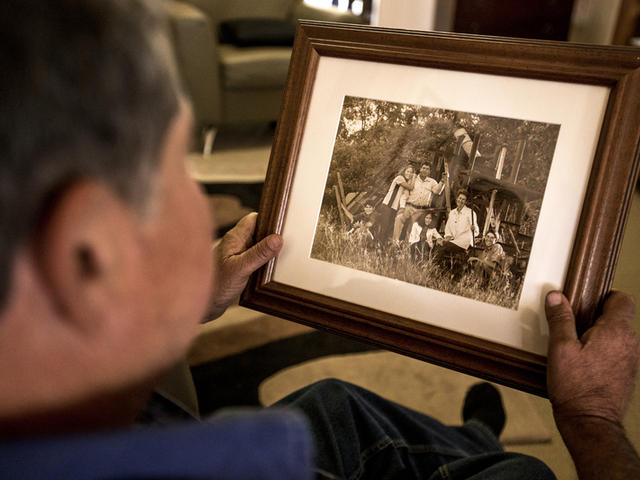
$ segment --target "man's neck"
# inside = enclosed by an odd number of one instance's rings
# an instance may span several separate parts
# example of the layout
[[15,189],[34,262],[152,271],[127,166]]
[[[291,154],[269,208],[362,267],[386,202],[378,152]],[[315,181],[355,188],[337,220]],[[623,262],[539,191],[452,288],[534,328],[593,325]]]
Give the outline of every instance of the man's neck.
[[154,378],[145,388],[138,385],[129,389],[124,388],[118,391],[99,395],[62,406],[22,413],[18,415],[0,416],[0,439],[9,440],[55,435],[94,432],[126,427],[132,425],[149,400],[153,387],[156,383]]

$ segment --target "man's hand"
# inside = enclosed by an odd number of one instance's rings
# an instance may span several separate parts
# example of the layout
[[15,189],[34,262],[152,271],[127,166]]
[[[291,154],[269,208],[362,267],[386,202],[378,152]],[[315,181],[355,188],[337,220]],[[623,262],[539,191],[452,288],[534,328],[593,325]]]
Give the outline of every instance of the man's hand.
[[208,316],[210,320],[219,317],[226,309],[240,294],[246,285],[250,275],[256,270],[277,255],[282,247],[282,236],[275,234],[269,235],[251,247],[257,217],[257,213],[251,213],[244,217],[214,245],[212,252],[214,257],[214,274],[211,303]]
[[556,423],[574,462],[580,480],[621,479],[640,478],[640,458],[626,435],[622,422],[633,390],[640,357],[640,344],[631,327],[635,305],[631,296],[618,292],[611,293],[604,306],[603,313],[591,328],[578,339],[573,314],[566,298],[559,291],[547,294],[546,311],[550,331],[547,372],[547,385]]
[[548,371],[547,386],[557,423],[570,422],[586,417],[603,419],[620,426],[631,396],[640,358],[640,344],[631,327],[635,308],[633,297],[620,292],[612,292],[604,305],[603,314],[587,332],[579,339],[576,332],[574,316],[566,298],[560,292],[552,292],[547,295],[546,313],[550,331],[548,359]]

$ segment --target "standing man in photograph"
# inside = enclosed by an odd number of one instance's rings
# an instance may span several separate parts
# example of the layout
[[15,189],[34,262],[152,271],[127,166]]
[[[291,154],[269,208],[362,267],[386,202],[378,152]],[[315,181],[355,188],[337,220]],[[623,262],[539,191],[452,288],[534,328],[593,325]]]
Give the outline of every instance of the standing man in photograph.
[[424,215],[426,210],[430,207],[433,195],[440,195],[444,188],[446,177],[446,173],[444,173],[440,182],[438,182],[430,177],[431,169],[429,164],[425,163],[421,166],[419,173],[414,179],[413,186],[405,204],[404,208],[400,209],[396,215],[394,224],[393,237],[394,242],[399,242],[406,224],[410,220],[409,226],[417,221]]

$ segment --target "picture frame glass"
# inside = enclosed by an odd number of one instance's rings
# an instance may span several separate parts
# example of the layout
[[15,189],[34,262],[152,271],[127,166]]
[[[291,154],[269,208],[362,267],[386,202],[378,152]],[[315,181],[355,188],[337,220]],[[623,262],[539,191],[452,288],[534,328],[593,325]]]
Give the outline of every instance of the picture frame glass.
[[[544,315],[544,294],[563,286],[609,96],[608,87],[393,64],[325,56],[319,59],[282,229],[285,245],[274,266],[273,280],[291,286],[540,355],[546,355],[547,331]],[[386,193],[388,179],[401,163],[421,164],[413,148],[418,144],[390,127],[390,119],[379,120],[390,111],[413,116],[430,140],[424,152],[432,168],[442,159],[452,165],[446,146],[455,143],[464,150],[472,147],[464,130],[465,122],[486,125],[485,142],[477,141],[474,159],[495,165],[494,173],[515,176],[513,162],[497,167],[499,157],[515,158],[519,147],[492,141],[490,130],[509,123],[526,133],[532,125],[548,145],[527,150],[525,164],[536,155],[536,165],[546,165],[536,173],[538,184],[523,185],[531,195],[521,202],[494,196],[490,218],[478,207],[480,233],[494,228],[503,244],[523,242],[513,257],[526,254],[526,266],[515,292],[497,291],[492,298],[468,294],[464,288],[456,292],[452,279],[443,287],[411,277],[407,269],[367,268],[344,257],[339,260],[324,253],[319,237],[331,240],[326,218],[338,168],[337,153],[350,135],[349,149],[366,149],[373,140],[382,143],[380,159],[368,159],[365,172],[354,166],[349,172],[368,177],[366,183]],[[509,230],[509,208],[533,208],[534,231]],[[352,198],[363,190],[347,179],[340,186]],[[401,244],[396,254],[383,253],[397,264],[409,254]],[[344,232],[336,232],[335,242],[360,242],[353,233],[346,240]],[[376,247],[365,243],[360,250],[377,259]],[[384,126],[382,132],[368,132],[367,122]],[[358,109],[370,112],[357,121],[353,113]],[[372,197],[377,209],[381,203],[381,193]],[[502,301],[509,293],[511,301]],[[486,197],[492,196],[488,187]]]

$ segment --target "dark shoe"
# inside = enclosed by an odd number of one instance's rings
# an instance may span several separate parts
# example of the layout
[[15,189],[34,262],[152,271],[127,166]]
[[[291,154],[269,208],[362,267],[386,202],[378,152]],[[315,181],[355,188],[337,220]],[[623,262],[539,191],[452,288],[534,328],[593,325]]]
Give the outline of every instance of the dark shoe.
[[486,382],[474,384],[468,391],[465,398],[462,414],[464,423],[473,419],[485,424],[498,438],[504,427],[506,419],[503,405],[499,391],[492,385]]

